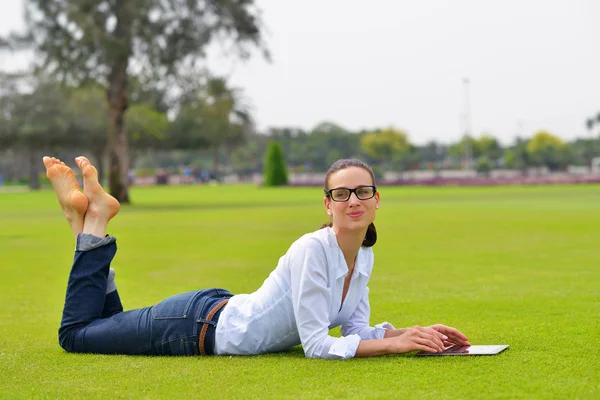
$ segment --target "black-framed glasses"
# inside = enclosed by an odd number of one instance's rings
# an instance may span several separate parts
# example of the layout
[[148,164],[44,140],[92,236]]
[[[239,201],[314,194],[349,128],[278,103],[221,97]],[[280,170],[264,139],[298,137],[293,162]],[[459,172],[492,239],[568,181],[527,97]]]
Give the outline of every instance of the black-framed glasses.
[[328,190],[324,190],[326,196],[330,197],[332,201],[341,202],[345,202],[349,200],[352,193],[354,193],[359,200],[367,200],[373,198],[377,192],[376,186],[360,186],[354,189],[346,188],[336,188]]

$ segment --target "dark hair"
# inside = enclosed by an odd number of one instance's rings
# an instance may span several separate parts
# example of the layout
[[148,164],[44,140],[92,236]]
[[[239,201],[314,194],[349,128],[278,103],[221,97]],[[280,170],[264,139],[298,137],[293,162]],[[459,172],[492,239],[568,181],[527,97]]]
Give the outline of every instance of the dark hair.
[[[329,179],[332,174],[338,171],[353,167],[361,168],[367,171],[371,176],[373,185],[376,185],[373,171],[367,164],[360,160],[356,159],[340,159],[331,165],[326,174],[324,185],[324,189],[328,190]],[[371,223],[368,227],[365,237],[362,244],[363,247],[371,247],[377,242],[377,232],[374,223]],[[328,227],[332,227],[332,223],[323,224],[322,228]]]

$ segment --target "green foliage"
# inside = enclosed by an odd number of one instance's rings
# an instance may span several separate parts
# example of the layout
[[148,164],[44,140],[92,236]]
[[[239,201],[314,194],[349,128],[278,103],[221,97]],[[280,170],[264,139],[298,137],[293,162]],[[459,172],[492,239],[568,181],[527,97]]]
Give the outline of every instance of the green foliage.
[[556,170],[566,166],[567,162],[564,142],[558,137],[546,131],[541,130],[535,133],[527,145],[527,151],[531,159],[536,165],[545,166],[552,170]]
[[[182,399],[200,396],[239,399],[347,398],[486,399],[596,399],[599,393],[600,371],[598,367],[598,289],[600,285],[600,252],[596,251],[600,240],[600,185],[496,188],[443,188],[381,187],[382,203],[376,222],[379,235],[370,284],[371,325],[387,320],[399,327],[444,322],[461,330],[476,344],[508,343],[512,347],[503,354],[488,357],[418,359],[409,355],[335,361],[306,359],[299,347],[288,352],[249,357],[164,357],[68,354],[58,347],[57,336],[68,273],[73,257],[73,237],[52,192],[0,193],[0,243],[2,287],[0,294],[0,320],[4,322],[0,339],[0,397],[11,399]],[[252,185],[193,186],[132,189],[137,207],[123,207],[110,226],[110,233],[116,236],[120,248],[111,266],[116,269],[117,286],[126,309],[148,306],[174,294],[206,287],[223,287],[235,293],[249,293],[257,289],[293,241],[305,233],[316,230],[325,219],[321,188],[276,188],[266,191]],[[31,316],[35,316],[35,332],[31,332]],[[330,335],[340,336],[336,328]]]
[[247,138],[254,130],[253,122],[248,108],[244,105],[241,90],[229,87],[224,78],[212,77],[207,80],[205,84],[190,91],[184,96],[178,113],[172,125],[170,139],[173,147],[187,149],[211,148],[213,155],[213,170],[218,172],[220,151],[225,149],[229,155],[237,148],[246,143]]
[[474,144],[474,150],[473,157],[479,158],[480,157],[485,157],[491,160],[496,160],[500,158],[502,154],[502,149],[500,144],[496,138],[488,134],[482,134],[479,138],[475,139]]
[[502,155],[503,151],[500,144],[496,138],[488,134],[484,134],[477,138],[466,135],[462,137],[460,141],[450,146],[450,154],[457,159],[464,159],[467,152],[467,148],[469,148],[471,158],[476,160],[481,157],[485,157],[492,161],[498,160]]
[[381,167],[377,166],[375,166],[371,167],[372,170],[376,181],[382,180],[384,177],[384,172],[385,172]]
[[475,167],[476,172],[482,175],[488,176],[492,169],[492,164],[489,159],[485,156],[480,156],[477,160]]
[[262,171],[257,166],[260,161],[261,165],[263,160],[257,160],[257,154],[265,154],[267,146],[266,140],[269,140],[265,135],[253,134],[248,140],[247,145],[239,147],[232,152],[231,157],[231,166],[234,172],[238,174],[242,177],[248,178],[254,173]]
[[30,150],[42,150],[62,145],[67,141],[68,119],[66,111],[68,104],[68,92],[64,90],[58,85],[52,82],[38,81],[30,92],[21,92],[13,93],[3,99],[8,112],[3,115],[6,131],[13,147],[20,148],[26,148]]
[[264,185],[269,187],[287,185],[288,179],[287,167],[284,158],[280,144],[276,141],[272,141],[269,145],[265,156],[263,177],[264,179]]
[[505,168],[509,169],[513,169],[518,167],[518,161],[516,155],[514,151],[509,150],[505,152],[504,160],[504,164]]
[[402,164],[403,158],[410,152],[410,145],[407,133],[401,130],[398,130],[392,127],[389,127],[378,131],[364,134],[361,138],[361,144],[363,151],[375,160],[383,162],[389,166],[394,163]]
[[586,121],[586,127],[591,133],[593,129],[595,124],[595,119],[593,118],[588,118]]
[[572,160],[573,164],[587,166],[591,166],[592,160],[597,157],[600,157],[600,139],[577,139],[572,142],[568,144],[569,148],[572,153]]
[[529,166],[533,165],[531,158],[527,150],[527,146],[530,140],[517,137],[513,145],[506,149],[505,156],[505,168],[515,168],[520,170],[524,170]]
[[448,146],[442,144],[435,141],[431,141],[423,146],[419,147],[415,147],[414,151],[417,153],[416,160],[417,165],[419,162],[426,163],[434,163],[438,164],[446,158],[449,154],[449,150]]
[[267,132],[271,140],[276,140],[280,143],[288,163],[294,170],[301,169],[308,172],[314,172],[325,171],[333,161],[342,158],[358,157],[361,152],[360,135],[349,131],[343,127],[331,122],[321,122],[308,132],[297,128],[284,127],[280,128],[269,128]]
[[564,144],[563,140],[556,136],[546,131],[542,130],[536,132],[530,140],[527,146],[527,150],[532,154],[542,151],[547,147],[553,147],[558,149],[563,148]]
[[471,157],[473,157],[473,152],[475,149],[475,139],[468,135],[464,135],[459,142],[450,145],[449,150],[450,155],[452,155],[455,159],[460,160],[465,158],[468,149],[470,149]]
[[81,82],[86,80],[107,81],[113,78],[115,64],[131,58],[136,59],[136,66],[145,76],[166,77],[189,69],[192,61],[205,57],[205,48],[215,37],[232,38],[238,54],[243,57],[247,57],[251,48],[257,45],[264,51],[260,29],[262,22],[252,0],[223,2],[218,0],[186,1],[138,0],[134,2],[126,1],[87,0],[76,2],[67,2],[60,0],[26,0],[28,35],[30,45],[36,48],[41,56],[40,65],[70,80]]
[[127,130],[131,143],[137,148],[156,148],[160,147],[160,143],[166,139],[169,122],[166,113],[158,111],[148,104],[134,104],[129,109],[127,123]]

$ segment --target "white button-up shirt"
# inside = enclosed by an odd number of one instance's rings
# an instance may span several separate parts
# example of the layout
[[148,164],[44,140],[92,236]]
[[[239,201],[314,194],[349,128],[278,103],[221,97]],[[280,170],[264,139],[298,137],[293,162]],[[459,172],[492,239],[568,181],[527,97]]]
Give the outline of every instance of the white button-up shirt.
[[[395,329],[390,323],[385,322],[374,327],[369,326],[370,309],[367,284],[372,270],[374,258],[372,248],[361,247],[357,256],[348,291],[342,305],[342,294],[348,267],[332,228],[324,228],[299,238],[280,259],[276,268],[257,291],[251,294],[240,294],[232,297],[221,314],[217,323],[215,339],[215,355],[247,355],[281,351],[302,344],[306,356],[313,358],[349,358],[355,355],[360,340],[383,338],[386,329]],[[329,335],[329,330],[340,325],[342,337],[337,338]]]

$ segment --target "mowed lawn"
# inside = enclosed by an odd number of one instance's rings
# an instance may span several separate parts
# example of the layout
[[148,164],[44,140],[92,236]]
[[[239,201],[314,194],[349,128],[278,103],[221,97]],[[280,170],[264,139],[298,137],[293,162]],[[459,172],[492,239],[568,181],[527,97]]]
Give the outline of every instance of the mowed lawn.
[[[386,320],[399,327],[445,323],[465,332],[473,344],[510,344],[510,349],[496,356],[416,358],[413,354],[338,361],[306,359],[300,347],[281,354],[246,357],[141,357],[68,354],[58,346],[57,335],[74,243],[52,191],[0,194],[0,398],[150,398],[338,398],[542,398],[589,399],[600,398],[600,186],[547,186],[539,187],[467,188],[422,188],[380,187],[382,199],[376,222],[379,234],[370,291],[373,324]],[[119,250],[113,263],[125,309],[150,305],[176,293],[206,287],[224,287],[235,293],[246,293],[258,288],[296,237],[318,228],[327,218],[322,206],[322,188],[267,189],[251,186],[132,188],[133,206],[124,206],[109,228],[118,239]]]

